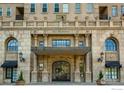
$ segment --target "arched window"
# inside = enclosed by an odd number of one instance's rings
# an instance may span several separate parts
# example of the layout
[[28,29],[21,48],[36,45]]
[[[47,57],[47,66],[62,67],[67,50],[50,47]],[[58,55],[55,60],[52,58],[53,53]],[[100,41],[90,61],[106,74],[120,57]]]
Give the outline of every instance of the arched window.
[[110,38],[108,38],[105,42],[105,51],[111,51],[112,53],[107,52],[105,53],[106,55],[106,60],[105,58],[106,64],[105,63],[106,68],[105,73],[105,78],[108,80],[115,80],[119,79],[119,72],[120,66],[117,65],[119,65],[119,61],[118,61],[112,58],[114,57],[109,58],[111,57],[109,56],[113,55],[114,50],[115,51],[117,51],[117,52],[116,52],[118,56],[118,52],[117,49],[118,51],[118,44],[114,39]]
[[112,39],[107,39],[105,42],[105,50],[108,51],[117,51],[117,46],[116,42]]
[[16,39],[12,39],[8,41],[7,46],[7,50],[10,51],[18,51],[18,43]]

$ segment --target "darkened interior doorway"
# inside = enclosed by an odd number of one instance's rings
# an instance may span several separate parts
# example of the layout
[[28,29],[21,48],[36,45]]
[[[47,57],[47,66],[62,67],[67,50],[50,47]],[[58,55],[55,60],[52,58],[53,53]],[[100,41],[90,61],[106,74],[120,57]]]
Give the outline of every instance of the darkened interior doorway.
[[54,62],[52,66],[52,81],[70,81],[70,66],[69,62],[61,61],[56,61],[58,62]]

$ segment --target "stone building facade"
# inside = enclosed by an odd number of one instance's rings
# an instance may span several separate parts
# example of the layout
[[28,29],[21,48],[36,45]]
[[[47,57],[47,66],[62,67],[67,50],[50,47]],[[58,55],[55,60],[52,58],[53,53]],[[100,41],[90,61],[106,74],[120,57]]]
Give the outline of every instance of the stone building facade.
[[114,3],[115,4],[86,3],[59,3],[61,4],[55,3],[50,3],[46,4],[46,3],[41,4],[37,3],[25,4],[0,4],[0,63],[1,67],[0,68],[0,84],[6,84],[15,83],[18,78],[21,71],[23,72],[24,79],[26,82],[26,84],[41,82],[48,82],[61,81],[65,82],[69,81],[70,82],[96,82],[99,72],[102,71],[104,75],[104,79],[108,82],[124,82],[124,37],[124,4],[120,4]]

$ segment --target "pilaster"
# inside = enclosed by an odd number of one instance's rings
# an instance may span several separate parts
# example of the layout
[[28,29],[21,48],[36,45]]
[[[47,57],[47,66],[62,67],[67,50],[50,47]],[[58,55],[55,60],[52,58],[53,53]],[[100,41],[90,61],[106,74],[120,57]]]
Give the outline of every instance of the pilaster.
[[76,64],[75,73],[75,77],[74,81],[77,82],[81,82],[80,73],[80,56],[76,56],[75,59]]
[[[91,72],[90,68],[91,62],[90,63],[91,59],[90,55],[91,57],[91,52],[88,52],[86,55],[86,66],[85,79],[86,82],[91,82]],[[90,35],[89,34],[87,35],[85,35],[86,42],[86,46],[89,47],[90,45],[90,39],[89,41],[90,37],[89,39]]]

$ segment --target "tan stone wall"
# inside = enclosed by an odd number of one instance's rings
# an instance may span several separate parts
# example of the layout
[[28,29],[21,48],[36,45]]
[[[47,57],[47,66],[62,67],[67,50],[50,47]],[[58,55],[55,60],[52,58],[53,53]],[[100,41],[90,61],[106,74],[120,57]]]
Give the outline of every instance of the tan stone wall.
[[28,83],[30,82],[30,61],[31,47],[31,38],[30,31],[20,31],[18,38],[19,42],[20,42],[19,51],[20,53],[21,51],[24,55],[25,61],[24,63],[22,62],[23,63],[19,62],[18,66],[19,64],[19,69],[18,67],[19,71],[23,71],[24,75],[24,79],[25,79],[27,84]]
[[[61,15],[61,14],[66,15],[66,20],[69,21],[74,21],[76,16],[78,16],[79,20],[85,20],[85,17],[88,16],[89,18],[89,20],[95,20],[94,16],[95,17],[98,17],[99,15],[99,6],[108,6],[108,16],[111,16],[112,12],[111,14],[111,8],[113,5],[118,7],[118,10],[122,9],[120,8],[122,7],[120,6],[124,4],[112,4],[113,3],[107,4],[105,4],[101,3],[103,4],[98,3],[94,4],[94,7],[93,14],[91,13],[87,13],[86,8],[86,4],[84,3],[81,4],[81,13],[77,14],[75,12],[75,4],[70,3],[69,6],[69,12],[64,14],[62,11],[62,4],[60,4],[60,12],[58,13],[54,13],[54,4],[49,4],[48,7],[48,13],[42,13],[41,6],[42,8],[42,4],[37,4],[36,8],[36,12],[34,13],[30,13],[30,9],[27,9],[26,12],[28,19],[29,20],[33,19],[34,21],[34,17],[38,17],[36,18],[42,20],[45,18],[43,17],[47,17],[49,21],[55,21],[56,19],[56,14]],[[115,20],[120,19],[120,16],[121,14],[119,10],[118,12],[118,16],[111,18]],[[30,6],[30,4],[24,4],[26,5],[24,6],[29,8]]]
[[101,62],[97,62],[97,60],[100,56],[100,53],[105,51],[104,48],[105,50],[104,44],[106,39],[110,37],[111,37],[111,33],[113,33],[113,36],[112,37],[118,40],[119,44],[119,54],[120,64],[122,64],[121,73],[121,77],[120,77],[122,81],[120,82],[124,82],[123,79],[124,76],[122,72],[123,70],[123,64],[124,66],[123,60],[123,56],[122,58],[123,54],[123,39],[122,35],[123,31],[121,30],[114,30],[116,31],[108,30],[104,31],[106,30],[98,30],[100,31],[96,30],[98,31],[92,31],[92,43],[93,41],[92,46],[92,55],[93,69],[93,77],[94,83],[97,78],[97,76],[100,70],[102,70],[104,73],[105,67],[105,56],[104,54],[104,59],[102,63]]
[[[4,8],[3,9],[3,13],[2,20],[7,20],[12,21],[10,20],[15,20],[16,12],[16,7],[23,7],[25,5],[20,3],[21,4],[17,3],[19,4],[14,3],[16,4],[10,3],[6,4],[8,3],[4,4],[6,3],[2,4],[1,2],[0,7]],[[6,12],[7,10],[7,8],[11,8],[12,12],[12,15],[8,17]]]
[[[60,4],[60,12],[58,13],[54,13],[54,4],[49,3],[48,6],[48,13],[43,13],[41,7],[42,9],[42,4],[38,3],[40,4],[36,4],[36,9],[35,13],[30,13],[30,4],[0,4],[1,7],[3,7],[3,12],[4,10],[3,16],[3,20],[15,20],[15,18],[16,8],[14,7],[24,7],[25,11],[23,12],[25,12],[24,19],[27,20],[35,20],[33,19],[40,20],[44,20],[44,17],[47,17],[49,21],[55,21],[56,19],[56,15],[66,15],[66,20],[69,21],[74,21],[76,16],[77,16],[79,20],[85,20],[85,17],[89,16],[87,17],[89,17],[88,20],[94,20],[96,19],[94,18],[99,16],[99,6],[108,6],[108,16],[112,17],[111,16],[111,7],[113,6],[117,6],[118,10],[118,15],[114,17],[111,18],[114,20],[120,19],[121,13],[119,10],[121,10],[121,5],[122,5],[124,4],[115,3],[117,4],[113,3],[106,4],[102,3],[103,4],[98,3],[94,4],[94,8],[93,13],[87,13],[86,8],[86,3],[82,3],[81,6],[81,13],[75,13],[75,4],[71,3],[69,5],[69,12],[67,13],[63,13],[62,10],[62,4]],[[6,14],[6,9],[7,7],[11,7],[12,9],[12,15],[11,17],[7,17]]]
[[[88,20],[96,21],[96,24],[98,23],[97,22],[94,17],[98,17],[99,13],[98,9],[100,5],[101,6],[108,6],[108,15],[111,16],[111,6],[116,5],[118,8],[118,16],[112,18],[112,20],[116,20],[116,23],[119,19],[121,25],[121,21],[122,22],[122,26],[121,27],[117,25],[112,25],[112,21],[108,21],[107,20],[108,24],[107,26],[103,25],[99,26],[101,24],[100,23],[92,28],[92,26],[90,27],[89,25],[85,27],[82,26],[80,29],[76,29],[72,27],[75,25],[69,26],[68,25],[69,28],[60,25],[60,29],[52,27],[54,26],[59,27],[58,23],[54,24],[52,22],[56,21],[56,15],[62,15],[62,4],[60,4],[60,13],[54,13],[53,10],[53,4],[49,4],[49,6],[48,13],[41,13],[41,4],[37,4],[35,13],[30,13],[30,4],[0,4],[0,7],[3,7],[4,12],[3,13],[3,21],[7,21],[7,20],[11,21],[15,20],[15,7],[18,6],[24,6],[25,10],[25,20],[32,20],[31,22],[27,22],[26,25],[25,26],[24,22],[20,24],[24,24],[19,27],[14,25],[17,23],[13,23],[15,29],[13,28],[9,28],[7,27],[13,27],[11,23],[12,22],[10,22],[10,26],[6,26],[4,25],[9,23],[9,22],[0,22],[0,27],[2,23],[3,28],[0,29],[0,46],[1,44],[0,51],[0,65],[4,62],[6,57],[9,57],[6,59],[11,59],[12,56],[7,56],[5,49],[5,40],[11,36],[15,37],[18,40],[19,44],[19,49],[18,53],[21,52],[24,54],[25,59],[26,59],[24,63],[21,63],[18,57],[18,66],[19,64],[18,71],[18,75],[21,70],[22,70],[24,74],[24,79],[26,80],[26,84],[30,82],[30,68],[31,66],[33,70],[33,62],[31,62],[32,59],[30,58],[31,50],[31,46],[34,46],[34,35],[32,34],[38,34],[38,37],[37,42],[39,46],[39,41],[44,40],[44,34],[47,34],[47,40],[48,46],[49,48],[52,44],[52,39],[69,39],[72,41],[71,46],[75,46],[75,35],[79,34],[79,41],[81,40],[85,42],[85,34],[90,34],[91,36],[90,42],[91,41],[92,41],[90,45],[88,46],[91,46],[92,58],[89,60],[93,62],[91,63],[90,61],[90,69],[93,75],[93,79],[94,83],[96,81],[99,70],[105,70],[105,56],[104,54],[104,59],[102,63],[98,62],[97,61],[97,60],[100,56],[101,51],[102,52],[106,52],[104,51],[105,47],[104,46],[105,40],[113,34],[113,37],[117,39],[119,43],[119,56],[120,64],[122,64],[121,73],[121,82],[124,82],[124,72],[123,74],[124,69],[123,64],[124,66],[124,61],[123,63],[124,57],[123,58],[124,51],[124,47],[123,49],[124,43],[124,38],[123,23],[120,19],[121,12],[120,12],[122,4],[102,4],[94,4],[94,10],[93,14],[86,13],[86,4],[81,4],[81,13],[79,14],[75,14],[75,4],[69,4],[69,13],[63,14],[67,16],[66,21],[70,22],[75,20],[75,16],[78,16],[78,20],[80,21],[84,21],[86,16],[90,16]],[[51,71],[52,63],[59,60],[64,60],[70,62],[71,66],[71,81],[75,80],[73,75],[75,69],[74,66],[74,58],[73,56],[65,55],[67,56],[60,55],[62,56],[54,56],[56,57],[49,56],[48,59],[48,71],[50,76],[49,80],[51,81],[51,76],[52,72]],[[28,26],[33,23],[33,24],[37,23],[38,25],[38,22],[34,22],[35,18],[38,21],[43,21],[45,16],[49,22],[48,23],[51,27],[45,28],[41,26],[41,28],[37,29],[36,25],[32,26]],[[12,16],[7,18],[6,13],[6,9],[7,7],[11,7],[13,11],[12,12]],[[3,83],[3,79],[5,78],[3,75],[3,70],[4,69],[0,68],[0,83]],[[42,56],[38,56],[38,64],[43,63]],[[28,30],[24,29],[22,30],[23,26],[24,27],[27,25]],[[98,22],[103,22],[103,24],[107,22],[105,21],[100,21]],[[71,24],[75,24],[74,22]],[[67,23],[65,24],[69,24],[71,23]],[[29,64],[32,63],[32,65]],[[86,23],[88,22],[87,20]],[[117,26],[119,27],[114,27]]]
[[[19,30],[21,31],[1,31],[1,37],[0,42],[1,40],[0,44],[2,44],[1,48],[0,49],[1,49],[0,54],[1,54],[0,63],[1,61],[0,65],[2,65],[2,64],[5,60],[5,56],[6,58],[5,54],[6,50],[5,49],[5,40],[11,36],[16,38],[18,41],[19,42],[18,53],[21,52],[23,53],[26,60],[24,63],[22,63],[19,61],[19,57],[17,60],[18,60],[18,73],[19,75],[20,71],[23,71],[24,75],[24,79],[26,80],[26,84],[27,83],[31,82],[29,81],[30,77],[30,52],[31,42],[30,31],[23,31]],[[1,76],[0,80],[1,82],[6,78],[3,78],[3,71],[1,71],[0,78]],[[8,59],[14,60],[13,59],[12,55],[11,58]],[[2,67],[1,70],[3,69]]]

